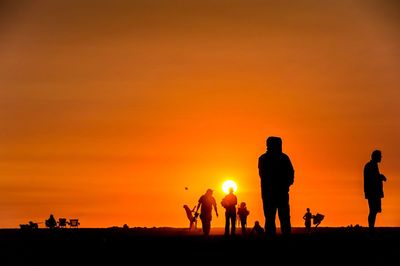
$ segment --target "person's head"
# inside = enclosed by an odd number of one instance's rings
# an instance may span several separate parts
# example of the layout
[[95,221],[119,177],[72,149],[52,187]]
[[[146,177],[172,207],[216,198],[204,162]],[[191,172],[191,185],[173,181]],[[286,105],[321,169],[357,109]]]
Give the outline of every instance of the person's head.
[[259,221],[257,219],[255,222],[255,226],[259,226]]
[[381,151],[379,150],[374,150],[371,155],[371,157],[372,161],[377,162],[381,162],[382,156]]
[[232,187],[230,187],[229,190],[229,194],[232,194],[234,192],[234,188]]
[[245,202],[241,202],[240,205],[241,208],[245,208],[246,207],[246,203]]
[[213,190],[209,188],[208,190],[207,188],[206,194],[208,195],[212,195],[213,194]]
[[305,209],[308,211],[306,212],[310,212],[310,208]]
[[282,139],[279,137],[273,136],[269,136],[271,137],[268,137],[266,142],[267,150],[268,151],[274,153],[281,153],[282,151]]

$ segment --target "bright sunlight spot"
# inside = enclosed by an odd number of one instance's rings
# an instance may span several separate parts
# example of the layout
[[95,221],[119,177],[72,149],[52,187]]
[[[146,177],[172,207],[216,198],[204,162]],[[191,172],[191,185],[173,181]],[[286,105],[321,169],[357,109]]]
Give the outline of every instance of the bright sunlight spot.
[[230,180],[225,181],[222,185],[222,189],[225,194],[228,194],[229,193],[229,189],[232,188],[233,188],[233,189],[235,193],[237,189],[237,185],[234,181]]

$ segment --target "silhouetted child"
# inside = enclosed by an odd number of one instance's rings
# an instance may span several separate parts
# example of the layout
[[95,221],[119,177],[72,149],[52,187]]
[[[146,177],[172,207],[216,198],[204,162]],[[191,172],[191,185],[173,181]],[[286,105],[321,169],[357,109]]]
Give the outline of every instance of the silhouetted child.
[[190,209],[187,204],[183,205],[183,206],[186,212],[187,218],[188,218],[190,223],[189,226],[189,230],[192,230],[194,227],[196,230],[197,226],[197,218],[199,214],[195,211],[196,207],[195,205],[193,209]]
[[307,212],[304,214],[303,219],[305,220],[305,224],[306,232],[309,233],[310,233],[311,229],[311,221],[313,217],[312,213],[311,213],[309,208],[306,208]]
[[265,231],[264,230],[259,223],[259,221],[255,221],[255,223],[253,227],[250,232],[250,236],[257,237],[263,236]]
[[53,214],[50,214],[49,220],[48,218],[45,222],[46,227],[51,228],[49,229],[54,228],[55,228],[57,224],[57,222],[54,217]]
[[239,207],[238,208],[237,212],[241,225],[242,233],[244,236],[246,232],[247,220],[247,216],[249,215],[249,211],[248,210],[245,202],[241,202]]

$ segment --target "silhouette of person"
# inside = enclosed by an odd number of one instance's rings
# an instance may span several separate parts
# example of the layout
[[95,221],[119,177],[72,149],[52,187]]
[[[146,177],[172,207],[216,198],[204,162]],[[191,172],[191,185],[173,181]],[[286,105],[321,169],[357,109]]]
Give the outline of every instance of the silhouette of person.
[[308,209],[307,207],[306,212],[303,217],[304,221],[305,219],[305,224],[306,232],[309,233],[310,233],[311,229],[311,221],[313,217],[312,212],[311,214],[309,207]]
[[258,237],[264,235],[264,230],[259,223],[259,222],[260,221],[256,220],[254,225],[250,232],[250,236],[253,236]]
[[265,219],[265,234],[272,236],[276,235],[276,225],[275,223],[276,213],[277,209],[280,222],[282,234],[286,235],[291,233],[290,211],[289,200],[289,188],[294,182],[294,170],[290,158],[286,154],[282,152],[282,141],[280,137],[270,136],[266,140],[267,151],[259,157],[258,162],[259,175],[261,180],[261,188],[263,204],[263,208]]
[[377,213],[381,213],[382,209],[381,204],[381,200],[384,196],[383,189],[383,181],[387,180],[385,176],[380,173],[378,165],[381,161],[382,155],[380,150],[374,150],[371,155],[371,159],[364,167],[364,191],[365,197],[368,201],[369,210],[368,219],[368,224],[370,232],[374,233],[375,229],[375,225],[376,217]]
[[225,209],[225,236],[229,236],[229,228],[231,231],[231,235],[235,235],[236,227],[236,211],[237,199],[236,195],[233,194],[234,190],[231,186],[231,188],[229,188],[229,193],[222,199],[221,204]]
[[56,227],[57,223],[55,218],[54,218],[53,214],[50,214],[50,217],[45,221],[45,225],[49,228],[51,229]]
[[200,219],[202,223],[202,230],[204,235],[207,236],[209,235],[211,227],[212,215],[212,210],[213,206],[217,217],[218,217],[218,214],[216,202],[215,198],[213,196],[213,190],[211,189],[207,189],[206,193],[200,197],[198,203],[196,211],[197,213],[200,207]]
[[190,209],[186,204],[182,206],[185,210],[187,217],[188,218],[190,223],[189,224],[189,230],[192,230],[194,227],[196,230],[197,226],[197,219],[198,213],[196,212],[195,211],[196,206],[193,207],[193,209]]
[[242,231],[242,235],[244,235],[246,234],[247,218],[247,217],[249,214],[250,213],[249,210],[248,210],[245,202],[241,202],[238,208],[237,213],[238,216],[240,221]]

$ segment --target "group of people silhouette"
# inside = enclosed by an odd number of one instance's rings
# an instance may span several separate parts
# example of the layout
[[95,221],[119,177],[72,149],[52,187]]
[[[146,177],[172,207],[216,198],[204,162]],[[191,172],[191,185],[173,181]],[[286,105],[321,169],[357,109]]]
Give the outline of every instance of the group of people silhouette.
[[[265,223],[263,229],[257,220],[251,231],[253,233],[264,234],[267,236],[276,236],[276,212],[278,214],[282,236],[291,234],[292,229],[290,216],[289,193],[290,188],[294,183],[294,168],[288,155],[282,151],[282,138],[275,136],[269,136],[266,141],[266,146],[267,150],[258,159],[258,170],[261,183],[261,193]],[[365,197],[368,201],[369,210],[368,219],[368,225],[370,232],[374,233],[377,213],[382,212],[381,200],[384,196],[383,189],[383,182],[387,180],[385,176],[380,173],[378,165],[381,162],[382,154],[380,150],[374,150],[371,155],[371,160],[365,164],[363,173],[364,183],[364,191]],[[221,204],[225,209],[225,235],[234,235],[236,230],[236,220],[238,215],[241,225],[242,233],[245,234],[246,230],[248,212],[245,201],[241,203],[236,211],[237,198],[232,187],[229,192],[222,200]],[[207,189],[206,193],[199,198],[197,206],[192,210],[185,208],[192,212],[196,209],[190,227],[197,218],[198,212],[200,208],[199,216],[202,223],[202,230],[204,235],[209,235],[211,226],[213,208],[218,218],[218,212],[216,200],[213,196],[213,189]],[[304,216],[306,232],[310,232],[311,228],[311,219],[316,228],[324,218],[324,215],[318,213],[313,215],[308,207]]]
[[[247,218],[250,212],[247,208],[246,202],[241,202],[238,208],[236,208],[237,203],[238,205],[237,197],[234,193],[234,189],[231,187],[228,194],[222,199],[221,204],[224,209],[225,207],[225,231],[224,235],[227,236],[232,235],[233,237],[236,233],[236,222],[237,218],[239,219],[241,228],[242,235],[246,234]],[[195,211],[195,216],[189,216],[191,222],[190,227],[191,229],[196,219],[198,214],[202,223],[202,230],[204,235],[209,235],[210,233],[212,217],[212,210],[214,209],[216,215],[218,218],[218,210],[216,201],[213,195],[213,189],[207,189],[206,193],[199,198],[197,206],[191,210],[185,204],[184,207],[188,213],[188,211]],[[256,228],[255,233],[260,232]],[[200,213],[198,212],[200,208]]]

